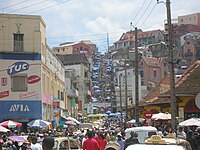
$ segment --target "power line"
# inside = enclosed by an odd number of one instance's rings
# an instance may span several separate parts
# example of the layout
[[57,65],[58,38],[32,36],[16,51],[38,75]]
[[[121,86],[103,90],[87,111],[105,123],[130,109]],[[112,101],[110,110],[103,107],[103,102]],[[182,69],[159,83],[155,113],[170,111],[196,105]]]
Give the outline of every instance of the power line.
[[31,0],[25,0],[20,2],[19,2],[8,6],[3,8],[0,8],[0,11],[11,7],[16,6],[25,2],[29,1]]
[[44,0],[39,2],[23,7],[24,8],[21,8],[17,9],[10,12],[7,13],[11,13],[21,10],[26,9],[33,6],[40,4],[49,0]]
[[[33,11],[22,15],[29,15],[33,13],[47,9],[61,4],[66,3],[72,0],[68,0],[66,1],[65,1],[51,5],[47,7],[42,8],[35,11]],[[6,19],[1,21],[0,22],[3,22],[14,19],[16,18],[8,18],[10,19]]]
[[148,15],[143,22],[140,27],[141,28],[146,21],[150,16],[153,11],[157,5],[156,3]]
[[138,26],[137,25],[141,19],[147,11],[153,1],[154,0],[150,0],[150,2],[146,9],[145,10],[142,15],[139,19],[134,26]]
[[142,5],[139,10],[135,16],[131,21],[132,23],[134,19],[135,21],[135,19],[138,15],[142,9],[146,1],[147,0],[144,0],[142,4]]
[[66,3],[72,0],[66,0],[68,1],[64,1],[56,4],[51,5],[47,7],[42,8],[32,12],[26,14],[30,14],[40,11],[53,7],[61,4]]

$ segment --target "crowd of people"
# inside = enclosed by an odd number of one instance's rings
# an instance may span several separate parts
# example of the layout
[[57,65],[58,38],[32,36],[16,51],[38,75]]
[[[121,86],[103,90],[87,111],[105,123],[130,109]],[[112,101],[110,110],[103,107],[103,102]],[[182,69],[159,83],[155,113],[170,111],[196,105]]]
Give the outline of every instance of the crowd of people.
[[54,139],[53,137],[46,134],[46,136],[42,137],[37,136],[34,134],[29,134],[27,138],[28,139],[21,142],[17,141],[14,141],[8,138],[6,134],[3,134],[1,138],[3,139],[0,142],[0,150],[52,150],[52,149],[54,146]]
[[[125,131],[123,128],[119,128],[117,124],[114,126],[112,122],[106,127],[102,128],[96,128],[84,130],[80,130],[81,133],[77,134],[75,126],[70,126],[66,129],[60,130],[59,131],[55,129],[46,131],[42,134],[38,132],[28,134],[27,139],[22,142],[13,141],[5,134],[1,135],[0,139],[0,150],[51,150],[54,146],[54,135],[65,136],[69,136],[76,139],[79,143],[80,147],[84,150],[124,150],[130,145],[135,144],[139,144],[138,133],[131,131],[130,134],[130,138],[126,138]],[[181,138],[187,140],[190,144],[193,150],[200,150],[200,127],[186,127],[178,126],[177,130],[173,130],[169,122],[164,125],[160,125],[156,124],[155,127],[157,128],[159,136],[166,137],[170,132],[176,137]],[[20,135],[14,133],[11,135]]]

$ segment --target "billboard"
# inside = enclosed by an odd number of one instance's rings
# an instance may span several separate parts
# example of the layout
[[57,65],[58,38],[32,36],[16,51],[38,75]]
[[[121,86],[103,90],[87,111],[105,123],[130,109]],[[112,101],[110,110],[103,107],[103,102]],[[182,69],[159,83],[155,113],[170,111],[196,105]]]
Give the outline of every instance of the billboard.
[[41,90],[41,61],[39,60],[8,60],[4,59],[6,60],[0,60],[0,67],[1,65],[0,72],[0,78],[1,82],[0,87],[0,101],[3,100],[40,100],[42,99]]
[[15,120],[19,118],[20,119],[40,119],[42,118],[41,113],[42,115],[42,110],[41,101],[32,101],[28,100],[24,101],[14,100],[16,101],[0,101],[0,119],[3,120],[11,119],[15,119]]

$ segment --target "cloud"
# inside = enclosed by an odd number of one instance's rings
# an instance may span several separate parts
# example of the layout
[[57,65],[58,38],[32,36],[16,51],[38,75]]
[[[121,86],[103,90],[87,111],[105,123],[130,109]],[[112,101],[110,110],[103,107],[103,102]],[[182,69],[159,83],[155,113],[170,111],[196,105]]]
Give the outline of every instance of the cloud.
[[[94,41],[94,43],[101,45],[102,48],[107,47],[107,38],[106,33],[109,33],[110,44],[115,41],[119,39],[122,33],[131,29],[130,24],[130,20],[134,23],[139,20],[138,26],[143,30],[164,29],[164,21],[166,18],[166,7],[163,3],[157,5],[155,9],[150,16],[145,22],[142,26],[141,25],[150,12],[153,7],[157,2],[153,0],[151,5],[142,18],[142,14],[147,7],[150,1],[140,0],[35,0],[33,1],[29,0],[18,5],[13,6],[5,9],[1,9],[8,6],[22,2],[22,0],[8,0],[6,1],[0,1],[1,11],[2,12],[6,13],[14,11],[19,14],[41,15],[46,23],[47,27],[46,32],[48,44],[51,46],[56,46],[63,42],[70,41],[74,41],[84,39],[88,39]],[[184,15],[192,13],[199,12],[200,0],[185,0],[173,1],[171,0],[171,10],[172,18],[176,18],[177,16]],[[145,2],[140,12],[134,20],[133,19],[136,15],[142,6],[143,2]],[[45,10],[39,11],[41,9]]]

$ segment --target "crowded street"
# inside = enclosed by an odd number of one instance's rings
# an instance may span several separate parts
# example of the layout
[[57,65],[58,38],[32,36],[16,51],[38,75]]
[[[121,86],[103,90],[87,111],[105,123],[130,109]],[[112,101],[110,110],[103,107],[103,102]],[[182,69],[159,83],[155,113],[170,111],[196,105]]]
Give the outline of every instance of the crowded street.
[[16,0],[0,0],[0,150],[200,150],[200,21],[199,0],[181,0],[177,1],[167,0],[100,0]]

